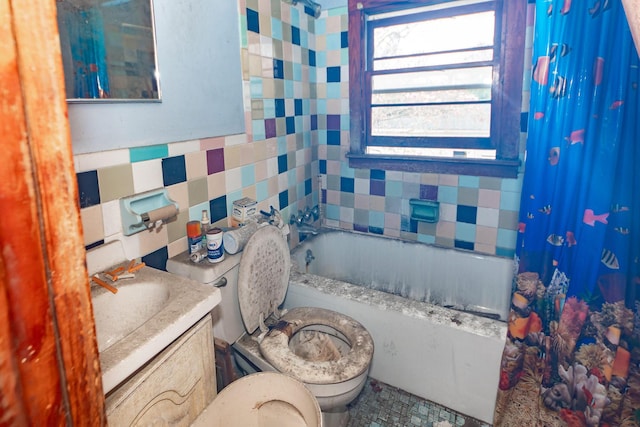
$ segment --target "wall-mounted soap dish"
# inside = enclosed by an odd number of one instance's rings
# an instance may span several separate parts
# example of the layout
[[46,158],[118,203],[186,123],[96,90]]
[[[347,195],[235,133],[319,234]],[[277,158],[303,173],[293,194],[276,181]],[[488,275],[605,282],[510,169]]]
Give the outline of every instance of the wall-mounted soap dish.
[[161,188],[126,197],[120,199],[120,206],[123,230],[124,235],[128,236],[144,230],[153,228],[160,225],[170,218],[175,217],[178,213],[179,208],[178,203],[168,198],[167,190]]
[[423,222],[434,223],[439,220],[439,202],[430,200],[414,199],[410,199],[411,214],[410,219]]

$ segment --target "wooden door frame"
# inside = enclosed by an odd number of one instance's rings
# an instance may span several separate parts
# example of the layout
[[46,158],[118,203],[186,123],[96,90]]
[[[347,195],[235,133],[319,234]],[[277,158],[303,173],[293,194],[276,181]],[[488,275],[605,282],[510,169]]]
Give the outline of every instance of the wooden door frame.
[[0,132],[2,136],[0,176],[0,396],[0,426],[41,425],[106,425],[103,393],[78,203],[77,184],[73,161],[57,25],[55,1],[0,0]]

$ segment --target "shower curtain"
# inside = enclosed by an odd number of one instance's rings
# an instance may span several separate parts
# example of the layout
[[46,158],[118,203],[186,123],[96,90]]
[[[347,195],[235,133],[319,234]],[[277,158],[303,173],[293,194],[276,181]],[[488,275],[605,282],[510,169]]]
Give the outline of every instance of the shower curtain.
[[503,352],[494,422],[495,426],[640,426],[640,324],[638,294],[640,283],[640,158],[639,62],[620,0],[537,1],[535,6],[533,65],[526,157],[516,253],[517,272],[514,283],[507,341]]
[[71,63],[73,78],[73,98],[94,99],[109,98],[110,89],[107,68],[104,25],[101,12],[98,7],[81,8],[68,3],[59,3],[57,10],[59,24],[63,25],[68,35],[69,46],[61,46],[69,50],[66,53]]

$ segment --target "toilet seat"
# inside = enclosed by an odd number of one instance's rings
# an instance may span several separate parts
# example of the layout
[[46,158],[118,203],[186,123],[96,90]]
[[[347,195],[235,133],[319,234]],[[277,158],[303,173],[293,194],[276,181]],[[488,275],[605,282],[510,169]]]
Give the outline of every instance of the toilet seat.
[[[373,354],[374,347],[372,338],[364,326],[352,318],[343,314],[320,308],[300,307],[292,309],[281,318],[279,323],[264,337],[260,344],[260,350],[264,358],[280,372],[288,374],[307,384],[332,384],[350,380],[362,374],[368,370]],[[351,347],[347,354],[334,361],[326,361],[314,362],[305,360],[294,353],[289,346],[289,341],[297,332],[306,327],[313,325],[329,326],[343,335]]]
[[[334,384],[351,380],[368,371],[373,353],[373,341],[369,333],[360,323],[348,316],[326,309],[306,307],[302,308],[294,308],[279,318],[280,322],[268,333],[263,320],[275,313],[278,318],[277,308],[284,302],[288,285],[291,263],[289,248],[281,232],[276,226],[262,226],[252,235],[244,249],[240,264],[238,279],[238,295],[240,310],[247,332],[251,335],[259,326],[263,332],[260,343],[260,351],[265,360],[281,373],[285,373],[307,384]],[[296,355],[289,347],[289,340],[300,330],[311,325],[320,325],[332,328],[344,336],[351,347],[347,354],[334,361],[314,362],[306,360]]]

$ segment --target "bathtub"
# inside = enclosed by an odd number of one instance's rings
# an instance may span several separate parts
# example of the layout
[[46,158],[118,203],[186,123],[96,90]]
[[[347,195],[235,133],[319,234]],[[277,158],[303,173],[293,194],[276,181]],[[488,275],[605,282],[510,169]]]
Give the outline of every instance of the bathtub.
[[512,260],[495,257],[358,233],[324,229],[318,235],[306,240],[292,251],[292,269],[285,307],[312,306],[332,309],[351,316],[362,323],[374,337],[375,349],[370,376],[381,381],[488,423],[492,422],[499,377],[499,368],[507,330],[505,320],[508,313],[512,274]]

